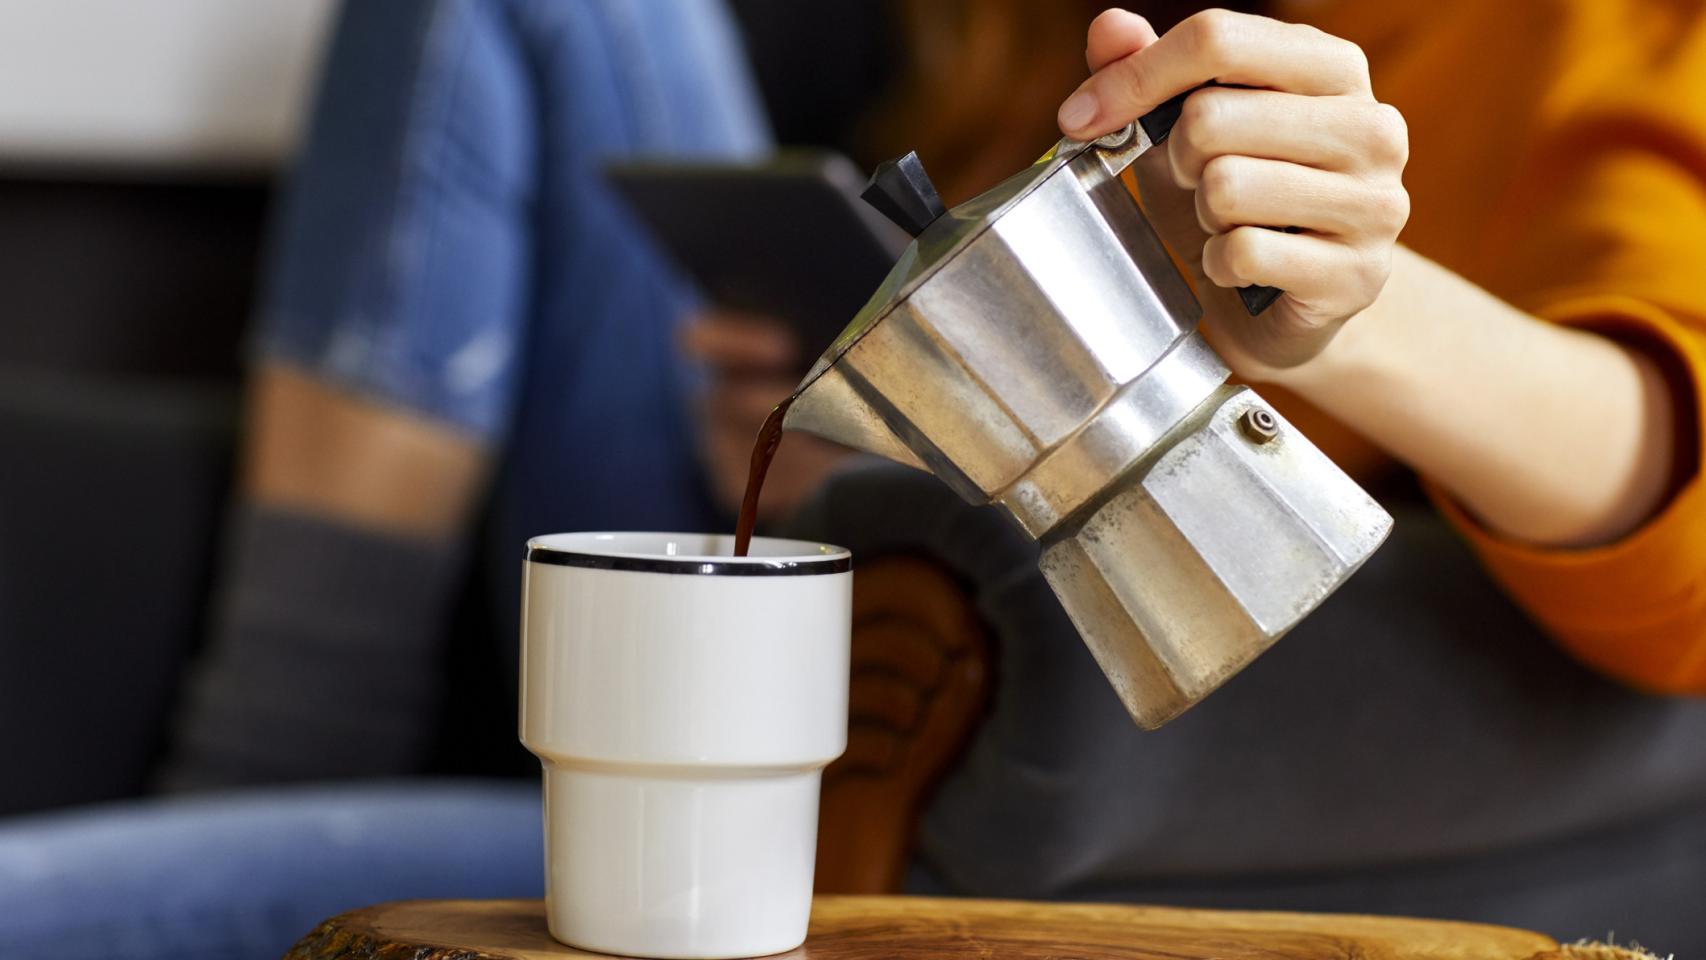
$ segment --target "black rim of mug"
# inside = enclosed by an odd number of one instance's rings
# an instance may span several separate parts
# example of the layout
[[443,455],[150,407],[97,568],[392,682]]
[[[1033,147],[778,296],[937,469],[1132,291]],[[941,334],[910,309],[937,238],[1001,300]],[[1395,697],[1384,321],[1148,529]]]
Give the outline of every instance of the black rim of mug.
[[852,558],[846,554],[807,559],[777,559],[755,558],[739,560],[694,559],[582,553],[529,545],[526,557],[528,562],[589,569],[653,573],[722,576],[793,576],[844,573],[852,569]]

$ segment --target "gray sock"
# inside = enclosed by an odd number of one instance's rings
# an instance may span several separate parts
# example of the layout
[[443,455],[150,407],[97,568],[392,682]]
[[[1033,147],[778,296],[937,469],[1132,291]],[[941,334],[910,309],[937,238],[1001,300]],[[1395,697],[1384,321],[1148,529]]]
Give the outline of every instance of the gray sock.
[[273,782],[399,775],[418,771],[432,739],[442,685],[444,645],[461,566],[453,546],[377,532],[317,516],[245,503],[233,514],[211,638],[186,684],[158,787],[173,791]]

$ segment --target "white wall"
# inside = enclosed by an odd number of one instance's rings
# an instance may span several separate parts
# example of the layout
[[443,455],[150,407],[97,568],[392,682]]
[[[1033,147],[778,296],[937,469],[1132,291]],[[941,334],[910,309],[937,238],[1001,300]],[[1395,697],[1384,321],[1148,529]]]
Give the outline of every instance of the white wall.
[[289,153],[311,88],[333,0],[0,0],[0,160],[65,161],[144,166],[273,165]]

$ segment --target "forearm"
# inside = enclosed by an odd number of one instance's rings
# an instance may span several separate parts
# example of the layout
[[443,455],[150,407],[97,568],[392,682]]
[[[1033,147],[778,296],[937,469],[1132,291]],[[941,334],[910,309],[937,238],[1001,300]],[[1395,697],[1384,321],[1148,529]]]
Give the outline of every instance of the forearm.
[[1272,376],[1443,486],[1484,523],[1505,536],[1543,546],[1575,547],[1610,542],[1635,529],[1660,506],[1667,492],[1675,450],[1674,407],[1666,383],[1654,363],[1636,351],[1594,334],[1552,325],[1523,313],[1440,266],[1399,246],[1390,280],[1374,304],[1347,324],[1322,354],[1302,366]]

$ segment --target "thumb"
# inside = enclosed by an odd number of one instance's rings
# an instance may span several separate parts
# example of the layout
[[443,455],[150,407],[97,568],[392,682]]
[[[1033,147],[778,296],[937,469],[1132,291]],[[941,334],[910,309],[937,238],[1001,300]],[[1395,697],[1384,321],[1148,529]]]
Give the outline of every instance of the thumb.
[[[1126,10],[1116,8],[1105,11],[1094,19],[1089,27],[1085,52],[1087,64],[1092,74],[1155,43],[1159,36],[1146,18]],[[1098,105],[1087,89],[1088,82],[1064,102],[1059,111],[1058,121],[1063,133],[1071,136],[1094,118]]]
[[1146,18],[1126,10],[1116,8],[1105,11],[1093,20],[1088,31],[1086,51],[1087,65],[1092,73],[1115,61],[1147,47],[1158,39],[1157,33]]

